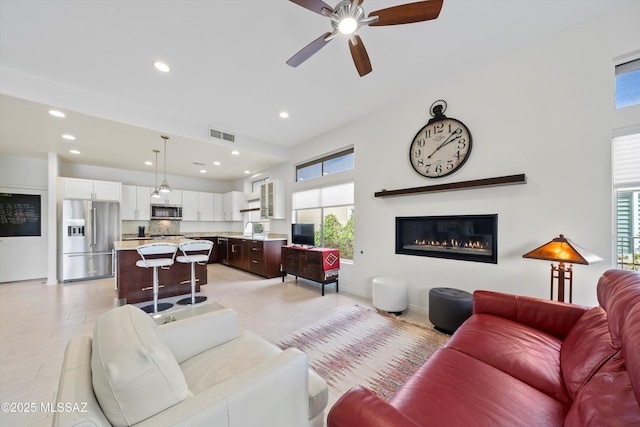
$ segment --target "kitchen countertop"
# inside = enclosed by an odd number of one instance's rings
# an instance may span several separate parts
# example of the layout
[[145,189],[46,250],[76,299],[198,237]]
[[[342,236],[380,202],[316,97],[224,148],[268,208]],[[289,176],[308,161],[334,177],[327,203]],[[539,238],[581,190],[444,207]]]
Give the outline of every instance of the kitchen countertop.
[[114,241],[114,250],[135,250],[138,246],[146,244],[155,243],[171,243],[178,244],[186,242],[195,241],[194,239],[184,238],[177,239],[171,239],[161,240],[157,239],[139,240],[132,240]]
[[268,241],[273,240],[288,240],[288,236],[286,235],[274,233],[270,233],[266,235],[244,236],[243,233],[233,232],[192,232],[184,233],[185,237],[191,238],[212,237],[219,237],[236,238],[243,239],[264,240]]
[[[153,239],[149,236],[142,237],[138,237],[134,234],[127,235],[123,235],[121,243],[126,243],[128,247],[130,242],[134,247],[136,246],[148,243],[159,242],[177,242],[192,239],[197,239],[207,237],[218,237],[235,238],[249,240],[271,241],[288,240],[288,236],[275,233],[271,233],[267,235],[244,236],[242,233],[232,232],[183,232],[183,237],[171,239]],[[116,249],[118,249],[116,244]]]

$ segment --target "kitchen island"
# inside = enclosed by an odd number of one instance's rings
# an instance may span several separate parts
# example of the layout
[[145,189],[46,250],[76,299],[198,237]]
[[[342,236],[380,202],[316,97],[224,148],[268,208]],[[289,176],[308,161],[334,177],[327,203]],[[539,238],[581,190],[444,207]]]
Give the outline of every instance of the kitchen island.
[[[180,238],[182,239],[150,240],[127,240],[114,242],[116,257],[115,279],[119,298],[122,302],[131,304],[149,301],[153,301],[153,269],[137,267],[136,262],[141,259],[136,249],[140,245],[152,243],[170,243],[179,244],[185,242],[193,241],[193,239]],[[167,269],[160,268],[158,272],[159,284],[159,299],[191,293],[191,265],[176,262]],[[200,285],[207,284],[207,276],[206,265],[195,264],[196,280],[196,292],[200,291]]]

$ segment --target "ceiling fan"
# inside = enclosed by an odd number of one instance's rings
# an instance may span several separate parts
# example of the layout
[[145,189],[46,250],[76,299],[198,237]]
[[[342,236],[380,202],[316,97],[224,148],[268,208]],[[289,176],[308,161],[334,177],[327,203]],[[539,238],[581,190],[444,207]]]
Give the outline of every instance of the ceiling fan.
[[432,20],[438,17],[444,0],[434,0],[422,1],[395,6],[371,12],[367,17],[361,5],[364,0],[342,0],[333,8],[321,0],[289,0],[298,5],[329,18],[333,28],[333,32],[327,32],[306,46],[289,59],[286,63],[292,67],[296,67],[305,61],[341,33],[349,36],[349,47],[356,68],[360,76],[364,76],[372,71],[371,63],[361,38],[355,33],[363,25],[376,26],[383,26],[403,24]]

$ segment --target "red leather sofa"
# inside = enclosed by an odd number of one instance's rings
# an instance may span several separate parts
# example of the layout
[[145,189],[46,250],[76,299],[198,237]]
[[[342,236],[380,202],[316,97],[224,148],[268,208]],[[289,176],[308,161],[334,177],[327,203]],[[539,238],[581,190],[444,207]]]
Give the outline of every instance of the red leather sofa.
[[401,388],[388,402],[382,399],[366,388],[358,386],[345,393],[332,408],[328,416],[328,427],[506,426],[558,426],[575,427],[598,426],[640,426],[640,273],[610,269],[600,277],[597,289],[599,307],[592,308],[532,298],[478,290],[474,294],[473,315],[458,329],[445,346],[436,352]]

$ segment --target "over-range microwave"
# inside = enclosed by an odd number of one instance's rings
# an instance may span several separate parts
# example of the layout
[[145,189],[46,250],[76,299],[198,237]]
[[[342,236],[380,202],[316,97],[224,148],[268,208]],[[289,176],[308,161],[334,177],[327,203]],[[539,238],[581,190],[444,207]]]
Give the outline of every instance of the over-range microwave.
[[182,220],[182,207],[177,205],[155,205],[151,204],[151,219],[163,219]]

